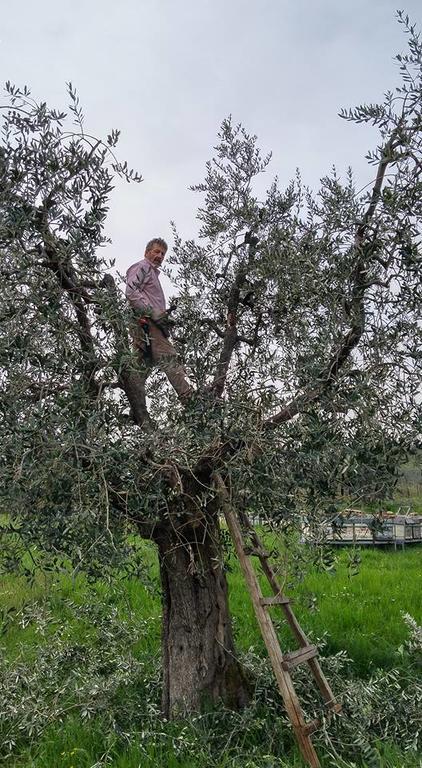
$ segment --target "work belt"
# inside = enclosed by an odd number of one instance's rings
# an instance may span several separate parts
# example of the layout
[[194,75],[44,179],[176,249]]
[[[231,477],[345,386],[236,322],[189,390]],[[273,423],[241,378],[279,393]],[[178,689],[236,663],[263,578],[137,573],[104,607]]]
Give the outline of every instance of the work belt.
[[140,330],[137,334],[143,347],[142,351],[145,358],[152,358],[151,340],[149,330],[149,322],[150,318],[143,316],[136,315],[136,324]]
[[146,346],[145,353],[147,355],[151,355],[151,346],[150,327],[150,323],[152,323],[158,328],[165,338],[169,338],[170,332],[169,323],[160,319],[156,321],[150,317],[146,316],[137,316],[137,322],[141,329],[143,337],[143,340]]

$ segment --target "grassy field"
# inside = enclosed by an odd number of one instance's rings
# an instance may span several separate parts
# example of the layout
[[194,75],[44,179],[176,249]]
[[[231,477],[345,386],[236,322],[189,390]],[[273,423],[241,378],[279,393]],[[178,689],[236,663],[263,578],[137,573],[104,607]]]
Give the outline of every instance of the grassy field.
[[[89,586],[81,576],[74,582],[66,575],[55,581],[39,574],[31,587],[21,578],[7,577],[0,586],[0,605],[3,616],[3,632],[0,642],[5,670],[9,663],[10,676],[4,675],[4,685],[10,684],[10,697],[16,696],[16,714],[11,706],[16,731],[3,725],[3,738],[14,740],[5,764],[19,768],[87,768],[106,764],[120,768],[198,768],[208,764],[209,768],[293,768],[302,764],[282,718],[277,694],[267,680],[253,711],[239,714],[213,713],[188,723],[162,724],[158,716],[160,617],[159,594],[132,578],[110,586],[100,582]],[[364,550],[359,570],[352,576],[348,552],[342,552],[335,569],[319,572],[314,567],[294,574],[295,586],[288,591],[295,598],[295,610],[306,631],[314,638],[324,637],[323,655],[347,652],[347,674],[364,681],[379,668],[387,671],[405,663],[398,653],[409,633],[401,615],[405,612],[422,621],[421,548],[395,552]],[[251,603],[233,556],[228,577],[237,646],[256,671],[264,667],[263,679],[270,680],[263,643],[256,626]],[[413,753],[404,753],[388,742],[378,745],[384,768],[415,768],[421,764]],[[322,747],[324,766],[352,765],[329,756],[330,748]],[[145,556],[150,564],[152,581],[157,569],[154,552],[145,544]],[[294,648],[286,628],[280,622],[280,635],[283,649]],[[293,578],[288,566],[288,557],[283,553],[286,580]],[[355,765],[370,766],[370,755]],[[9,735],[22,732],[22,738]],[[20,676],[17,686],[16,669]]]

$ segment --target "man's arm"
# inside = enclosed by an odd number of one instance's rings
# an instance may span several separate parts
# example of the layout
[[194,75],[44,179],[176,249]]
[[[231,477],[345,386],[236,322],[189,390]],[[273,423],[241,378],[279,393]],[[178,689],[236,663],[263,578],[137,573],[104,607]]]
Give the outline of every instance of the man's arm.
[[152,307],[149,292],[147,287],[148,283],[148,278],[152,269],[148,262],[142,262],[134,265],[127,270],[126,281],[126,296],[132,308],[146,316],[151,317],[154,321],[159,319],[166,315],[165,309],[159,310]]
[[126,289],[125,294],[132,308],[140,310],[146,310],[146,300],[142,288],[148,274],[148,269],[143,265],[136,264],[131,266],[127,272],[126,279]]

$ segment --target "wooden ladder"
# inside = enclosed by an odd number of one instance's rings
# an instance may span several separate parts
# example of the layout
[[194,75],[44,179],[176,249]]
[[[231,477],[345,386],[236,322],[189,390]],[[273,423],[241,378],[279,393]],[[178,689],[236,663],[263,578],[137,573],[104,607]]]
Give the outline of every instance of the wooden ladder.
[[[300,664],[307,663],[321,693],[326,708],[329,713],[340,713],[341,705],[336,702],[329,684],[322,671],[317,659],[318,653],[317,647],[310,643],[293,612],[289,598],[284,595],[279,585],[274,571],[268,562],[270,555],[264,549],[261,541],[245,513],[240,513],[240,523],[234,510],[227,498],[223,506],[226,520],[252,600],[255,613],[271,662],[276,679],[303,758],[311,768],[320,768],[320,763],[311,740],[311,734],[321,726],[320,720],[305,721],[305,717],[293,684],[291,671]],[[274,606],[280,606],[291,629],[299,644],[298,650],[288,653],[282,653],[273,622],[268,611]],[[251,560],[253,556],[258,557],[265,575],[274,593],[274,597],[264,597]],[[251,544],[245,542],[242,526]]]

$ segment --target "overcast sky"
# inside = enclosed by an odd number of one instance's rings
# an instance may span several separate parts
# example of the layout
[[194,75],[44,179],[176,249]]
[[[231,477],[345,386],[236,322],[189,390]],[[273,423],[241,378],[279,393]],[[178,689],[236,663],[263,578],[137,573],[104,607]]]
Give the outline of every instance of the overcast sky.
[[[70,80],[77,88],[86,115],[86,130],[104,138],[113,126],[123,131],[118,155],[143,174],[142,185],[119,183],[113,193],[107,231],[114,243],[108,250],[121,272],[142,256],[144,243],[152,236],[163,236],[171,242],[170,220],[174,218],[183,237],[192,236],[196,232],[195,210],[201,199],[187,187],[203,179],[205,161],[211,157],[220,121],[229,114],[258,137],[263,151],[274,151],[268,177],[277,174],[284,185],[299,166],[304,180],[312,186],[335,164],[342,175],[350,164],[362,185],[372,178],[373,170],[365,165],[364,155],[378,140],[372,129],[347,123],[336,116],[341,107],[381,99],[384,92],[397,84],[398,72],[392,56],[405,48],[405,35],[395,19],[396,0],[118,0],[1,0],[0,45],[0,80],[29,86],[35,98],[61,108],[66,106],[65,82]],[[420,25],[420,0],[407,0],[405,11]]]

